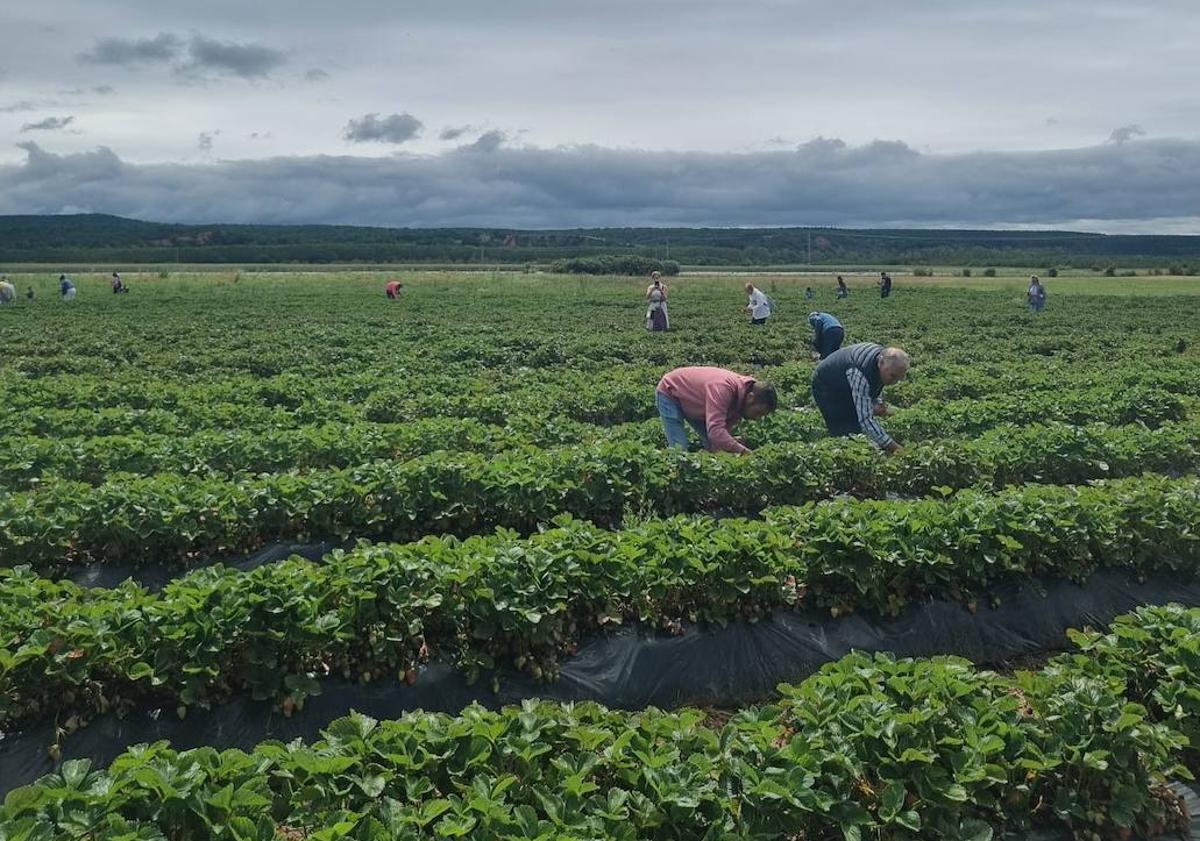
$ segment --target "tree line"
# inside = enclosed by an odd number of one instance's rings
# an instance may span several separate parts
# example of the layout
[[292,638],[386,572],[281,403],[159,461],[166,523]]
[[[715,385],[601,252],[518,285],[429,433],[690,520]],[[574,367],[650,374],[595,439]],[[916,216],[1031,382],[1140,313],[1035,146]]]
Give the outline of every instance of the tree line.
[[416,263],[549,265],[562,260],[603,258],[671,262],[695,266],[833,265],[1050,266],[1085,268],[1174,266],[1189,271],[1200,264],[1200,236],[1130,236],[1038,231],[908,230],[854,230],[819,228],[730,229],[718,228],[603,228],[535,231],[508,229],[456,228],[422,229],[311,225],[188,225],[155,223],[97,214],[58,216],[0,216],[0,262],[11,263]]

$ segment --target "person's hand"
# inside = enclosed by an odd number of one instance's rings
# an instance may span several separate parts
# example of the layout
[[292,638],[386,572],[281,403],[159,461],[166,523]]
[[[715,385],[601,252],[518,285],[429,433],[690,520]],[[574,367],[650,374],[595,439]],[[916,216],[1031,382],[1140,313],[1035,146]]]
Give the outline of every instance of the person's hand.
[[903,447],[894,441],[893,441],[884,447],[886,453],[889,455],[897,455],[903,453]]
[[873,410],[873,414],[877,417],[888,417],[892,412],[891,407],[885,403],[879,403],[874,405]]

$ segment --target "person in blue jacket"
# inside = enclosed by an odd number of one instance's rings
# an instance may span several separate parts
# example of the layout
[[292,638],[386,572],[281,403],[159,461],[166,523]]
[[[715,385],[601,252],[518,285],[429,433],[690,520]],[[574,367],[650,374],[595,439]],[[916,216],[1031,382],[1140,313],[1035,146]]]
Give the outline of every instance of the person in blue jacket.
[[824,359],[839,349],[845,337],[844,327],[838,319],[831,314],[823,312],[811,312],[807,318],[814,331],[812,346],[820,359]]

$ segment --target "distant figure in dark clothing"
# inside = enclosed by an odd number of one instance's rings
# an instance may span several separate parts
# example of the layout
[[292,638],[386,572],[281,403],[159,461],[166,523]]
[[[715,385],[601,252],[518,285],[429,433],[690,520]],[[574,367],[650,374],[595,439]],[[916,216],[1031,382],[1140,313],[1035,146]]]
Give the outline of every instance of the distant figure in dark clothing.
[[896,453],[901,446],[884,431],[876,418],[890,415],[890,409],[882,399],[883,386],[895,384],[905,377],[910,364],[909,356],[899,348],[886,348],[874,343],[858,343],[841,349],[829,356],[816,367],[812,381],[812,392],[815,404],[821,412],[830,435],[843,436],[863,433],[885,452]]
[[881,298],[887,298],[890,296],[892,289],[892,278],[885,272],[881,272],[880,281],[879,280]]
[[815,298],[815,294],[811,286],[807,287],[806,288],[804,296],[806,300],[811,300]]
[[837,276],[837,290],[836,297],[839,299],[847,299],[849,295],[849,290],[842,276]]
[[836,317],[828,313],[818,312],[813,312],[809,314],[808,320],[814,331],[812,346],[820,359],[824,359],[840,349],[845,337],[844,327]]
[[34,298],[34,291],[32,287],[28,285],[26,295],[27,300],[32,301]]

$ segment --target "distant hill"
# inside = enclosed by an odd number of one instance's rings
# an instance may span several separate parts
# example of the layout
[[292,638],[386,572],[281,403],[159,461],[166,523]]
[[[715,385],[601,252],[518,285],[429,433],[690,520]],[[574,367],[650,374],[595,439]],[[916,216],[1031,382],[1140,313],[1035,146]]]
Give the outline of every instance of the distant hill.
[[810,228],[725,229],[721,228],[610,228],[559,230],[484,229],[476,228],[402,229],[323,225],[188,225],[155,223],[99,214],[49,216],[0,216],[0,263],[354,263],[544,263],[565,257],[611,254],[638,254],[671,259],[686,265],[837,265],[1040,266],[1081,267],[1200,266],[1200,236],[1127,236],[1047,231],[913,230],[861,230]]

